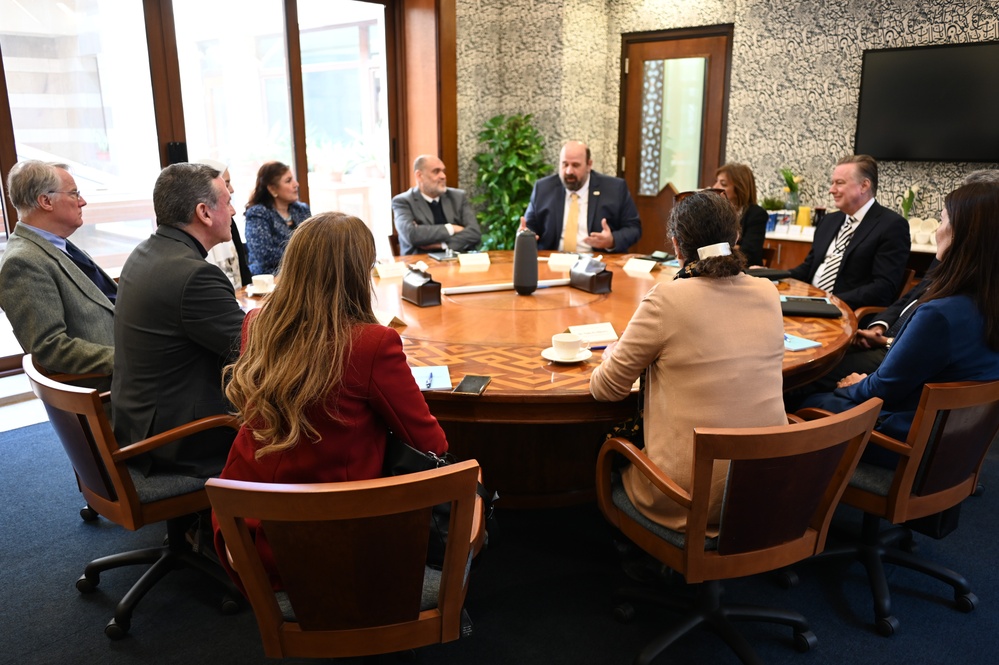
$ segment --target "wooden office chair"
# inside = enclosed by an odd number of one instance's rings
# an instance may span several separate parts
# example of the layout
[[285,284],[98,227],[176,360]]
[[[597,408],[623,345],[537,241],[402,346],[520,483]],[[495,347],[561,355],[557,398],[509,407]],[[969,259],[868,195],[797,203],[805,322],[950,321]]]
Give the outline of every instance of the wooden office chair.
[[[624,439],[608,439],[599,453],[597,464],[597,501],[607,519],[640,548],[685,577],[687,584],[699,584],[695,601],[683,600],[642,587],[620,590],[617,596],[677,607],[687,613],[683,620],[647,645],[634,661],[638,665],[648,664],[672,643],[704,622],[710,625],[745,663],[759,663],[747,641],[733,628],[732,619],[767,621],[791,626],[796,648],[805,652],[818,642],[802,616],[793,611],[721,603],[720,580],[780,569],[823,550],[832,513],[871,433],[881,406],[881,399],[873,399],[847,412],[815,423],[796,423],[785,426],[741,429],[695,428],[695,453],[691,491],[685,491],[650,461],[646,454]],[[679,533],[650,521],[631,503],[620,480],[611,475],[615,455],[621,455],[660,490],[688,511],[686,533]],[[714,460],[731,460],[718,537],[706,537],[712,469]],[[629,619],[633,609],[626,602],[617,608],[619,618]],[[828,428],[814,426],[828,422]]]
[[[110,375],[96,373],[84,374],[75,374],[55,372],[46,369],[42,367],[36,362],[33,355],[31,361],[35,370],[43,375],[56,382],[85,387],[89,385],[97,386],[97,384],[110,378]],[[80,518],[87,522],[92,522],[99,519],[99,515],[89,504],[80,509]],[[77,477],[78,488],[83,492],[83,487]],[[105,404],[110,404],[106,400]]]
[[[419,473],[372,480],[302,485],[272,484],[210,479],[206,487],[228,549],[228,555],[256,615],[265,653],[269,657],[354,657],[390,653],[458,639],[472,550],[478,464],[473,460]],[[448,501],[453,505],[443,568],[439,572],[425,566],[431,506]],[[262,522],[284,590],[275,593],[247,525],[247,519]]]
[[223,583],[230,596],[223,600],[222,608],[227,614],[238,610],[238,593],[220,566],[193,552],[186,542],[185,533],[192,515],[209,507],[203,479],[163,474],[147,477],[127,465],[128,460],[189,435],[218,427],[238,427],[234,417],[222,415],[205,418],[130,445],[118,446],[103,406],[108,394],[100,395],[95,389],[72,386],[55,381],[40,372],[27,354],[21,363],[33,391],[45,407],[51,423],[71,462],[88,507],[109,520],[133,531],[149,524],[167,520],[168,543],[162,547],[144,549],[101,557],[89,563],[75,585],[81,593],[93,592],[99,584],[101,572],[128,565],[152,564],[118,603],[114,616],[104,629],[110,639],[120,639],[128,633],[135,606],[153,586],[170,571],[184,564],[201,570]]
[[400,256],[400,247],[398,235],[397,230],[393,227],[392,233],[388,237],[390,249],[393,256],[396,257]]
[[[955,607],[964,612],[971,612],[978,603],[964,576],[912,554],[913,535],[903,522],[935,515],[958,505],[976,490],[978,479],[988,448],[999,430],[999,381],[984,383],[973,382],[926,384],[907,441],[901,442],[875,431],[870,443],[899,454],[900,461],[894,470],[861,462],[841,500],[864,511],[861,543],[824,552],[820,558],[854,556],[865,566],[874,598],[875,626],[881,635],[890,636],[898,629],[898,621],[891,613],[891,599],[883,565],[884,561],[922,572],[953,586]],[[806,409],[796,413],[799,417],[821,421],[829,413],[818,409]],[[881,519],[898,526],[880,531]]]
[[771,268],[776,256],[776,249],[772,247],[764,247],[762,251],[761,264],[764,267]]

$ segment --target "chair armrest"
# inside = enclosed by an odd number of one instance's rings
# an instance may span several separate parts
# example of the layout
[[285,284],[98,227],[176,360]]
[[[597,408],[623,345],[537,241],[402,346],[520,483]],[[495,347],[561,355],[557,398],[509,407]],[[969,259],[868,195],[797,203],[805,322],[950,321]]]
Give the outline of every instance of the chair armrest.
[[151,451],[192,434],[220,427],[229,427],[233,429],[238,429],[240,425],[239,420],[235,416],[220,414],[199,419],[135,443],[124,446],[113,452],[112,456],[115,461],[123,461]]
[[911,455],[912,450],[909,444],[899,441],[882,433],[873,430],[868,444],[873,444],[900,455],[907,457]]
[[806,421],[800,417],[795,414],[787,414],[788,424],[798,424],[803,423]]
[[884,311],[887,307],[879,306],[863,306],[854,311],[858,324],[864,317],[876,314]]
[[823,409],[813,408],[806,408],[798,411],[792,416],[801,419],[800,422],[806,421],[817,420],[817,419],[834,415],[832,412]]
[[619,454],[633,464],[658,489],[668,497],[686,509],[691,509],[692,502],[690,494],[664,473],[640,450],[629,441],[615,437],[604,442],[598,457],[598,484],[605,477],[609,483],[612,454]]

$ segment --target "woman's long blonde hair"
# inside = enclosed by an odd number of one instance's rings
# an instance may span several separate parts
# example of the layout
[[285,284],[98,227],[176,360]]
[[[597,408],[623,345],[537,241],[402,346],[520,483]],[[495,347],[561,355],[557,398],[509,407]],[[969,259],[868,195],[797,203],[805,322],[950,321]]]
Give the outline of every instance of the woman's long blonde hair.
[[[259,445],[255,458],[294,447],[304,437],[318,441],[318,432],[306,415],[311,406],[336,403],[328,397],[340,388],[356,325],[376,322],[371,305],[372,290],[370,270],[375,260],[375,244],[371,232],[360,219],[340,212],[318,214],[307,220],[293,234],[282,259],[279,282],[255,319],[251,321],[242,356],[223,371],[229,382],[225,391],[243,422],[249,424]],[[335,419],[338,413],[327,411]]]

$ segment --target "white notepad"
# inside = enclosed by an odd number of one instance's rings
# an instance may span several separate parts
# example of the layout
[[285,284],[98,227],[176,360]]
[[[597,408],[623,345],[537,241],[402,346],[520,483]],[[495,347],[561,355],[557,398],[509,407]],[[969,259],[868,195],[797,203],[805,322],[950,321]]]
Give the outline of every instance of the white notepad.
[[576,325],[568,328],[570,332],[579,335],[585,341],[591,344],[597,344],[616,341],[618,339],[618,335],[610,322],[601,322],[603,323]]
[[452,388],[448,366],[425,366],[421,367],[410,367],[417,384],[421,391],[434,390],[451,390]]

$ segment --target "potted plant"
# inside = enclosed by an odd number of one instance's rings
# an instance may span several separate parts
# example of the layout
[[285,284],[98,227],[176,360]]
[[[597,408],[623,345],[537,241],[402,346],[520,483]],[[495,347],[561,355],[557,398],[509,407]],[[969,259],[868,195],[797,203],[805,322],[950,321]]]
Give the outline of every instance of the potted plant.
[[512,249],[519,226],[520,218],[526,210],[534,184],[541,177],[549,174],[551,168],[543,158],[544,145],[542,137],[532,123],[532,115],[498,115],[488,120],[477,137],[486,147],[475,156],[476,172],[475,182],[477,194],[471,201],[482,206],[476,216],[483,230],[481,245],[482,250],[499,249]]

